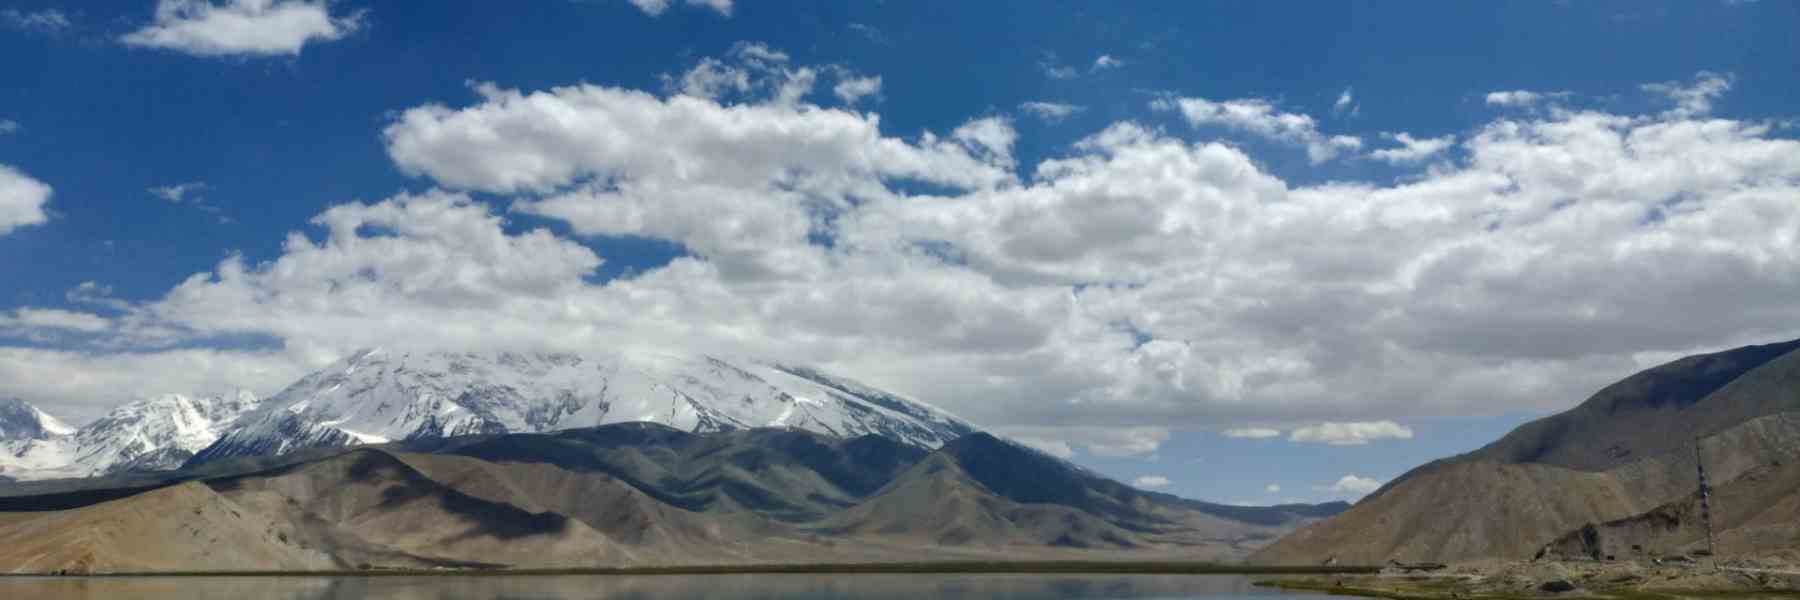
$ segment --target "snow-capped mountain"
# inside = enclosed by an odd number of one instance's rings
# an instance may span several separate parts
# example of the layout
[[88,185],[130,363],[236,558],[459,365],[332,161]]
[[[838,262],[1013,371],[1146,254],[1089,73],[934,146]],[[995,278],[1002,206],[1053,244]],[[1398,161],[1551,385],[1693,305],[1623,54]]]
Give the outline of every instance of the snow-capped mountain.
[[0,402],[0,478],[25,479],[84,477],[135,470],[158,470],[227,457],[282,454],[296,450],[481,433],[542,432],[628,421],[652,421],[695,432],[787,426],[843,437],[876,434],[930,449],[976,430],[970,424],[928,405],[808,368],[753,361],[732,362],[709,356],[529,354],[412,353],[365,350],[310,375],[262,402],[247,391],[229,396],[162,395],[131,402],[80,428],[72,428],[23,401]]
[[330,447],[467,434],[541,432],[629,421],[650,421],[698,432],[774,426],[794,427],[839,436],[877,434],[930,449],[975,430],[969,423],[925,404],[805,368],[750,361],[731,362],[709,356],[425,353],[386,352],[377,349],[358,352],[278,392],[193,459],[192,463],[238,456],[281,454],[304,448]]
[[75,429],[32,405],[16,398],[0,399],[0,442],[6,442],[24,440],[39,440],[68,435],[74,433]]
[[134,470],[173,469],[214,442],[238,418],[258,406],[258,399],[246,390],[233,395],[198,397],[176,394],[165,394],[128,403],[118,407],[93,422],[76,429],[43,415],[51,425],[43,429],[62,432],[54,435],[0,442],[0,474],[13,479],[41,479],[91,476]]

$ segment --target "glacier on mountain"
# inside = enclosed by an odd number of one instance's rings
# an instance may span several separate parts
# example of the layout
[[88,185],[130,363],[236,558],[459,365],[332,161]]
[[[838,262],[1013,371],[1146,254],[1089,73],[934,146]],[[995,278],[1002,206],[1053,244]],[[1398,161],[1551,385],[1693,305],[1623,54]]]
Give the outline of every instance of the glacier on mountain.
[[536,353],[486,353],[402,352],[373,349],[361,351],[302,379],[272,397],[193,459],[194,463],[240,456],[276,455],[306,448],[331,447],[458,435],[542,432],[629,421],[649,421],[697,432],[766,427],[791,427],[844,437],[875,433],[929,449],[976,430],[972,425],[931,406],[806,368],[756,361],[734,361],[708,356]]
[[227,396],[160,395],[130,402],[79,428],[71,428],[23,401],[0,402],[0,477],[22,480],[92,476],[139,470],[160,470],[232,457],[281,455],[292,451],[474,434],[535,433],[631,421],[656,422],[689,431],[706,432],[765,427],[789,427],[842,437],[876,434],[929,450],[976,430],[971,424],[929,405],[809,368],[764,361],[730,360],[705,355],[409,352],[372,349],[356,352],[262,400],[247,391]]
[[232,424],[259,404],[258,399],[248,391],[226,396],[196,396],[165,394],[125,403],[83,427],[72,428],[34,407],[29,408],[40,417],[41,429],[49,435],[0,437],[0,475],[19,480],[84,477],[134,470],[159,470],[175,468],[212,443]]

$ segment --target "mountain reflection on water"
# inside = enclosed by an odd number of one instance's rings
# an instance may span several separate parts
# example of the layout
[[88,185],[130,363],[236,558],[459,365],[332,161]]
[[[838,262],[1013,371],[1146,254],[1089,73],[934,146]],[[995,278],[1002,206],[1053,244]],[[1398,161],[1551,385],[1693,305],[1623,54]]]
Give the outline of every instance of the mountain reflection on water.
[[0,597],[57,600],[129,598],[197,600],[251,598],[291,600],[353,600],[378,598],[408,600],[551,600],[604,598],[626,600],[807,599],[845,598],[874,599],[962,598],[1003,600],[1150,599],[1223,599],[1276,596],[1297,600],[1327,596],[1284,592],[1252,586],[1252,577],[1221,575],[819,575],[751,575],[574,576],[231,577],[0,578]]

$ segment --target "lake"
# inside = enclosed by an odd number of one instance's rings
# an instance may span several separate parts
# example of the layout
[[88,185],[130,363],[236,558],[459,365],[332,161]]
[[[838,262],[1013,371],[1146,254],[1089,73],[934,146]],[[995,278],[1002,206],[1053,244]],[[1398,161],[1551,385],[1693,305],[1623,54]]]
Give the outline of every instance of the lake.
[[1252,586],[1256,577],[1233,575],[1108,575],[834,574],[830,575],[760,574],[742,575],[573,576],[195,577],[10,577],[0,578],[0,598],[55,600],[134,598],[151,599],[233,599],[334,600],[387,599],[426,600],[529,600],[608,599],[653,600],[866,598],[873,599],[964,598],[971,599],[1047,600],[1140,599],[1144,600],[1266,598],[1279,596],[1283,600],[1317,600],[1331,596],[1280,591]]

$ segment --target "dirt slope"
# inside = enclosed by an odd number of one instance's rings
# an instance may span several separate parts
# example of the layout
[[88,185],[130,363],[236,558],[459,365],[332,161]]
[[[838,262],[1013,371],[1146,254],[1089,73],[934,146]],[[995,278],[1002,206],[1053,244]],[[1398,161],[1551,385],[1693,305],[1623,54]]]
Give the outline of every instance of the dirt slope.
[[354,566],[462,566],[480,564],[562,566],[639,563],[627,549],[578,520],[554,512],[529,510],[509,503],[486,500],[431,479],[384,450],[360,449],[324,460],[246,476],[208,481],[223,496],[308,532],[311,540]]
[[486,436],[418,446],[360,447],[276,464],[244,462],[245,471],[224,474],[212,463],[201,480],[122,478],[134,486],[60,485],[52,495],[0,497],[0,570],[202,570],[567,567],[602,567],[709,564],[913,561],[939,559],[1234,559],[1287,529],[1337,509],[1333,506],[1225,507],[1136,490],[1035,451],[979,433],[930,454],[874,436],[841,439],[798,431],[759,430],[697,435],[649,424],[627,424],[548,434]]
[[[1754,554],[1776,548],[1800,548],[1800,464],[1789,462],[1761,467],[1715,487],[1709,501],[1715,530],[1716,552],[1726,555]],[[1630,517],[1586,525],[1557,539],[1550,547],[1561,556],[1573,558],[1632,558],[1689,553],[1705,547],[1705,531],[1697,493]]]
[[330,568],[328,556],[289,541],[295,539],[291,525],[244,508],[199,483],[185,483],[125,498],[65,511],[9,513],[0,518],[0,568],[8,572],[54,572],[97,573],[131,571],[213,569],[303,569]]
[[1522,426],[1484,449],[1421,466],[1392,482],[1338,516],[1300,529],[1250,556],[1250,561],[1265,564],[1315,564],[1333,559],[1346,564],[1382,564],[1390,560],[1451,562],[1485,558],[1529,558],[1553,541],[1583,526],[1630,518],[1689,495],[1695,490],[1695,437],[1713,481],[1729,481],[1800,457],[1800,354],[1798,341],[1686,358],[1640,373],[1606,388],[1575,409]]

